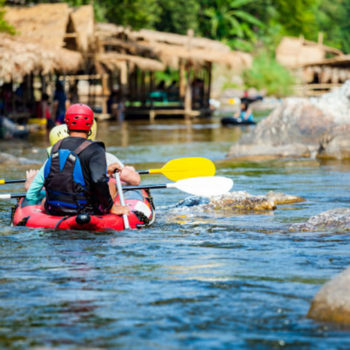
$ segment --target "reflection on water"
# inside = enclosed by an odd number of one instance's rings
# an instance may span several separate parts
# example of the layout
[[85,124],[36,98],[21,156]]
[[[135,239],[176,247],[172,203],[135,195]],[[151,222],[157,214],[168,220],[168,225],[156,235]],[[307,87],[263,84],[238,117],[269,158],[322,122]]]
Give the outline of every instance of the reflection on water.
[[[186,194],[173,189],[155,190],[153,194],[158,211],[156,223],[151,227],[140,231],[106,232],[97,233],[52,231],[9,226],[10,202],[0,201],[0,348],[23,349],[31,348],[170,349],[218,349],[245,348],[260,349],[283,348],[307,349],[314,348],[350,348],[349,333],[332,325],[319,324],[305,318],[311,300],[322,284],[349,265],[350,237],[345,234],[288,232],[289,224],[303,221],[320,212],[349,204],[349,163],[321,163],[311,160],[285,160],[257,164],[221,162],[230,145],[247,130],[238,128],[222,128],[218,120],[201,120],[189,125],[181,120],[159,120],[152,124],[147,121],[127,122],[123,124],[104,122],[99,124],[99,138],[106,142],[108,150],[139,169],[147,169],[176,157],[202,155],[217,161],[217,173],[235,179],[235,190],[243,190],[253,194],[264,194],[270,190],[302,196],[307,202],[281,206],[267,215],[214,213],[174,210],[175,204],[186,198]],[[25,158],[37,166],[46,157],[47,135],[32,135],[28,141],[0,142],[1,151]],[[14,178],[23,177],[28,165],[0,166],[2,177]],[[159,176],[144,176],[143,183],[163,183],[169,180]],[[1,192],[22,191],[22,184],[1,186]]]
[[131,145],[156,144],[170,144],[200,142],[214,142],[223,141],[230,142],[238,140],[242,133],[242,128],[221,128],[219,121],[213,123],[210,119],[195,123],[187,122],[180,119],[171,123],[169,120],[157,120],[157,124],[152,124],[147,121],[141,121],[125,122],[122,124],[107,122],[99,123],[99,128],[98,137],[111,146],[120,146],[125,147]]

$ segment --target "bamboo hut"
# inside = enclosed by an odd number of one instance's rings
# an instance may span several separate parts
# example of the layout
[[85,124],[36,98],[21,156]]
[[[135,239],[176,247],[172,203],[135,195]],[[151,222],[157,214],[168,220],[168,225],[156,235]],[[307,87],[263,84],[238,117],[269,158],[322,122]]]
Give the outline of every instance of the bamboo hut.
[[335,57],[326,59],[303,65],[302,68],[304,82],[302,89],[303,94],[314,96],[321,94],[330,90],[333,88],[341,86],[346,80],[350,79],[350,55],[340,55]]
[[[67,4],[42,4],[30,7],[5,7],[5,20],[16,28],[16,36],[1,34],[0,43],[0,85],[7,83],[6,89],[14,90],[22,81],[26,86],[26,91],[24,105],[32,105],[35,101],[35,95],[40,96],[48,90],[52,94],[54,87],[53,77],[77,72],[82,68],[83,60],[82,51],[83,53],[84,40],[76,41],[73,46],[69,41],[72,34],[76,36],[75,30],[71,16],[72,11]],[[18,115],[23,116],[23,113],[10,112],[14,119]]]
[[[133,31],[124,27],[102,24],[98,24],[96,31],[97,52],[109,55],[113,52],[120,52],[126,55],[136,55],[146,57],[151,60],[153,69],[142,68],[136,64],[136,68],[126,74],[128,80],[121,85],[127,85],[130,103],[127,114],[147,114],[153,119],[157,115],[177,115],[194,116],[210,112],[209,105],[212,63],[223,64],[235,70],[241,70],[250,66],[252,59],[250,55],[242,52],[233,52],[224,44],[210,39],[194,37],[191,31],[187,36],[150,30]],[[164,101],[166,105],[157,108],[152,97],[166,98],[166,93],[155,87],[152,71],[160,70],[161,64],[163,68],[171,68],[179,71],[179,80],[176,103],[171,103]],[[97,54],[96,61],[100,64],[101,54]],[[141,106],[134,107],[138,102]]]
[[350,64],[349,55],[345,55],[339,50],[322,44],[323,38],[320,32],[318,42],[308,41],[301,37],[295,38],[287,37],[283,38],[276,50],[276,58],[278,62],[294,72],[300,82],[296,89],[303,95],[313,96],[324,93],[332,88],[340,85],[346,80],[350,78]]
[[[30,83],[33,87],[33,75],[40,74],[42,90],[53,82],[53,75],[73,85],[82,82],[85,87],[79,93],[79,100],[99,107],[104,115],[108,112],[107,103],[117,88],[119,101],[126,100],[128,115],[147,115],[153,119],[158,115],[181,115],[191,116],[209,113],[212,64],[222,64],[239,71],[250,66],[252,59],[250,55],[242,52],[233,52],[225,44],[212,40],[194,37],[193,32],[183,35],[146,30],[134,31],[128,28],[111,24],[95,24],[92,5],[87,5],[72,9],[65,2],[53,4],[41,4],[29,7],[6,7],[5,20],[16,28],[17,35],[13,37],[5,36],[0,45],[4,50],[0,54],[0,81],[21,81],[31,76]],[[156,86],[155,72],[172,69],[178,73],[178,81],[166,91],[162,88]]]
[[343,53],[339,50],[322,44],[322,37],[320,34],[318,42],[314,42],[306,40],[302,37],[297,38],[293,37],[284,37],[281,41],[276,50],[276,60],[282,65],[288,68],[293,69],[298,68],[301,66],[313,63],[324,59],[327,54],[337,55],[341,55]]

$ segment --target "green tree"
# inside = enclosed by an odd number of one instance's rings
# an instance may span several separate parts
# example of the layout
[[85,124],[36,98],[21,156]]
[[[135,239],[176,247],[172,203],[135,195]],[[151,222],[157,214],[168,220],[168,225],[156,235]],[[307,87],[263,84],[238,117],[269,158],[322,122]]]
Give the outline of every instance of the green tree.
[[296,81],[288,70],[280,65],[266,52],[262,52],[254,59],[252,67],[243,73],[244,80],[247,87],[253,87],[259,90],[266,90],[267,95],[273,95],[279,97],[289,96],[293,91],[293,87]]
[[237,40],[247,40],[254,42],[256,38],[256,28],[263,27],[263,23],[244,9],[249,3],[256,2],[253,0],[215,0],[208,3],[203,12],[205,19],[205,31],[209,30],[210,37],[217,40],[225,40],[233,46],[235,47],[238,42]]
[[0,0],[0,32],[6,32],[11,34],[15,34],[15,30],[13,26],[9,25],[5,20],[4,18],[5,12],[4,6],[5,0]]
[[187,30],[190,29],[197,31],[198,27],[199,0],[158,0],[158,4],[160,8],[161,12],[158,20],[155,24],[155,28],[161,31],[172,32],[182,34],[186,34]]
[[[350,53],[350,24],[349,20],[350,12],[350,0],[346,0],[342,2],[342,6],[340,7],[338,11],[339,11],[341,15],[339,19],[340,37],[340,44],[341,44],[340,48],[346,53]],[[325,30],[326,32],[326,27]]]
[[273,0],[272,3],[276,10],[276,18],[278,22],[282,24],[283,27],[286,34],[291,35],[297,36],[302,34],[306,37],[311,38],[317,33],[315,11],[317,9],[318,1],[320,0],[296,0],[292,1],[288,0]]
[[103,12],[105,17],[104,20],[120,25],[129,26],[135,29],[146,28],[153,28],[155,23],[158,21],[161,10],[156,0],[117,0],[119,1],[111,0],[102,0],[98,2],[101,13]]
[[324,33],[324,43],[330,46],[338,48],[346,53],[350,53],[350,26],[349,22],[350,8],[350,0],[319,0],[319,6],[316,12],[317,28]]
[[319,2],[325,0],[297,0],[293,1],[287,0],[259,0],[246,6],[246,10],[266,25],[259,30],[258,35],[260,41],[269,46],[275,46],[284,35],[297,36],[302,35],[308,39],[313,40],[317,39],[317,32],[318,32],[316,16],[317,10],[319,6]]

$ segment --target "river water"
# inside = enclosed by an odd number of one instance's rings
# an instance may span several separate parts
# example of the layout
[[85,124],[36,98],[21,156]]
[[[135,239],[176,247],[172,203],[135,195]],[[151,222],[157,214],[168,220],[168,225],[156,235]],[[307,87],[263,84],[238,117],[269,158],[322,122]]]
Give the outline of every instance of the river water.
[[[349,206],[350,168],[348,164],[330,163],[324,164],[311,160],[284,160],[271,162],[230,164],[222,161],[231,144],[247,131],[239,128],[223,129],[216,118],[188,124],[181,120],[157,120],[153,125],[147,121],[129,122],[120,125],[110,122],[100,122],[99,138],[104,140],[108,150],[139,169],[160,167],[171,158],[190,156],[204,156],[216,162],[217,174],[231,177],[235,182],[234,190],[243,190],[253,194],[264,194],[271,190],[305,197],[306,201],[298,204],[280,205],[275,211],[262,214],[236,214],[229,211],[211,213],[172,207],[189,196],[174,189],[153,190],[158,216],[153,226],[140,231],[104,232],[67,232],[9,226],[11,201],[1,201],[0,209],[0,349],[269,349],[273,348],[302,349],[350,349],[349,330],[307,319],[306,314],[313,296],[325,282],[348,266],[350,262],[350,238],[348,234],[332,232],[289,232],[288,227],[323,211],[339,207]],[[24,141],[0,142],[1,150],[25,159],[29,164],[6,167],[0,165],[1,177],[12,178],[24,177],[25,168],[38,167],[45,157],[46,135],[37,134]],[[163,176],[144,176],[143,183],[167,183]],[[23,191],[22,185],[4,185],[0,191]]]

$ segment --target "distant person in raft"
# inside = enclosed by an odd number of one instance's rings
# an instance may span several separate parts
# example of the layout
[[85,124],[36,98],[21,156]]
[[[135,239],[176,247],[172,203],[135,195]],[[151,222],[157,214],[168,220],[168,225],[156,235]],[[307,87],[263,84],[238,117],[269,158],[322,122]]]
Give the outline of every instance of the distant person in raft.
[[[101,214],[112,213],[118,215],[129,213],[129,208],[125,206],[120,206],[113,203],[113,198],[117,195],[115,184],[110,182],[106,170],[106,156],[104,143],[88,140],[93,124],[93,112],[87,105],[75,104],[68,108],[65,117],[69,136],[61,139],[53,145],[49,158],[37,173],[26,194],[26,198],[29,202],[36,203],[45,197],[44,205],[46,212],[52,215],[64,216],[75,215],[80,213]],[[109,165],[108,172],[111,176],[116,170],[120,172],[121,180],[134,185],[140,184],[140,175],[131,167],[124,167],[118,161]],[[41,191],[44,185],[45,191]]]
[[235,113],[234,116],[238,122],[254,122],[254,120],[251,108],[250,108],[248,103],[244,101],[240,103],[240,111]]

